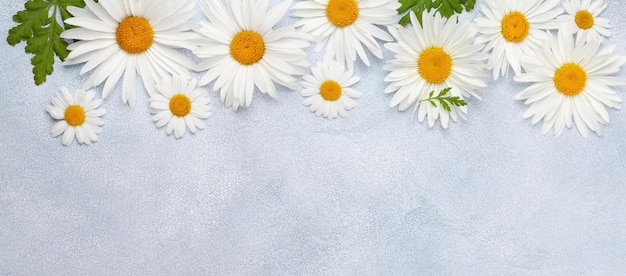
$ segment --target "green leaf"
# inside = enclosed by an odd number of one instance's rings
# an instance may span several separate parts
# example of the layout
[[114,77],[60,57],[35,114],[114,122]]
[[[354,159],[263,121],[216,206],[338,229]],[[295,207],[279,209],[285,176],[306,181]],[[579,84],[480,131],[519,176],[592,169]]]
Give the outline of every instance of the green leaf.
[[43,25],[49,24],[47,16],[49,7],[49,4],[41,0],[35,0],[33,1],[29,1],[25,3],[25,10],[19,11],[13,16],[13,21],[20,24],[9,30],[7,40],[8,43],[13,46],[22,41],[26,41],[33,36],[34,32],[42,28]]
[[445,101],[440,100],[440,102],[442,106],[442,108],[445,108],[443,109],[449,112],[451,112],[451,109],[448,103]]
[[458,96],[446,96],[452,88],[448,87],[441,90],[436,97],[433,97],[435,91],[431,91],[428,98],[419,101],[420,103],[423,102],[428,101],[432,106],[437,107],[434,101],[438,101],[442,108],[447,111],[451,112],[451,105],[457,106],[465,106],[468,104]]
[[422,20],[421,18],[424,10],[430,11],[433,6],[433,0],[397,0],[401,3],[401,7],[397,9],[399,14],[407,13],[401,18],[399,23],[404,26],[410,23],[410,19],[409,12],[412,11],[416,14],[418,20],[421,24]]
[[425,10],[430,12],[433,8],[444,17],[448,18],[455,14],[461,13],[464,11],[470,11],[474,8],[476,0],[398,0],[401,6],[398,10],[398,14],[404,14],[399,23],[403,26],[411,22],[409,14],[411,10],[414,12],[421,26],[422,23],[422,14]]
[[60,34],[71,26],[59,23],[57,17],[58,12],[64,21],[71,16],[67,10],[67,6],[72,6],[85,7],[84,0],[28,0],[24,5],[24,10],[18,11],[13,17],[13,21],[19,24],[8,31],[7,41],[10,45],[14,46],[23,41],[26,41],[25,52],[34,55],[31,60],[33,67],[32,71],[34,75],[35,84],[39,85],[46,81],[46,77],[52,74],[55,54],[62,61],[68,56],[67,43],[60,38]]

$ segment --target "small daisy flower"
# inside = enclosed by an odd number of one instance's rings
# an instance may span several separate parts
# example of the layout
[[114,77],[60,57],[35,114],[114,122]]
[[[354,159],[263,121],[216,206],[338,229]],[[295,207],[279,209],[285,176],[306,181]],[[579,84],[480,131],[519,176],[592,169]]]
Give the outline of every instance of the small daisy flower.
[[380,60],[383,56],[382,50],[376,40],[391,41],[391,36],[379,27],[386,27],[396,23],[397,10],[401,5],[395,0],[316,0],[312,1],[301,1],[293,6],[292,16],[303,18],[297,22],[296,26],[302,26],[301,31],[312,34],[317,42],[315,50],[319,51],[326,45],[325,60],[335,59],[342,64],[346,63],[351,70],[357,57],[369,67],[370,63],[363,46],[364,46]]
[[486,83],[481,78],[486,75],[484,71],[488,55],[481,52],[485,44],[473,44],[474,33],[471,29],[469,24],[465,23],[457,27],[457,16],[452,16],[447,21],[438,13],[433,14],[425,11],[423,15],[422,25],[420,25],[414,13],[409,13],[413,29],[406,28],[399,25],[388,29],[398,43],[388,43],[384,46],[394,53],[394,60],[387,62],[383,69],[390,72],[384,80],[390,83],[384,93],[395,93],[390,103],[390,107],[398,106],[402,112],[412,106],[418,111],[418,118],[421,123],[428,114],[428,123],[431,128],[439,117],[443,127],[447,129],[450,117],[455,121],[460,117],[467,120],[467,106],[452,106],[450,113],[441,106],[433,106],[427,101],[421,101],[428,98],[430,91],[438,92],[450,86],[450,95],[462,98],[474,96],[480,99],[475,91],[486,87]]
[[296,32],[291,25],[277,29],[272,29],[283,17],[291,5],[291,1],[283,1],[268,11],[269,0],[233,0],[227,2],[226,8],[221,1],[206,1],[202,8],[209,21],[202,21],[194,24],[193,29],[203,37],[199,41],[200,46],[192,52],[204,60],[198,66],[198,71],[206,71],[200,81],[200,85],[206,85],[215,80],[213,89],[220,92],[221,99],[226,107],[231,107],[236,110],[241,106],[247,106],[251,104],[255,87],[262,93],[267,93],[274,99],[278,98],[275,82],[292,90],[298,89],[297,81],[294,75],[305,75],[304,67],[310,66],[303,49],[309,46],[306,35]]
[[621,109],[621,99],[610,86],[625,85],[625,81],[616,77],[610,76],[620,71],[620,67],[626,62],[626,57],[618,56],[613,53],[615,46],[609,46],[599,51],[600,41],[594,41],[574,45],[573,38],[569,33],[561,31],[557,37],[548,32],[545,44],[541,50],[537,51],[537,55],[526,56],[522,63],[526,72],[515,77],[515,81],[533,83],[516,96],[516,100],[524,100],[529,107],[522,117],[527,118],[532,117],[532,125],[543,120],[542,134],[545,134],[553,128],[556,135],[560,135],[565,127],[570,128],[573,121],[583,138],[588,136],[588,128],[601,136],[601,124],[609,123],[609,115],[605,106]]
[[60,121],[55,124],[51,131],[51,136],[54,137],[64,134],[62,138],[62,144],[66,146],[71,145],[75,136],[80,144],[89,144],[98,140],[97,135],[101,133],[101,127],[104,123],[99,117],[106,113],[104,109],[99,109],[102,103],[102,99],[94,99],[95,93],[92,89],[88,91],[78,90],[72,96],[66,87],[61,87],[60,92],[57,92],[51,99],[51,105],[46,106],[46,110],[52,118]]
[[493,69],[493,77],[496,81],[500,75],[507,76],[509,68],[512,68],[516,75],[521,73],[521,60],[540,46],[544,30],[555,29],[559,27],[554,19],[564,11],[558,6],[559,0],[485,0],[486,5],[480,4],[481,10],[485,17],[477,18],[475,22],[479,35],[476,39],[476,43],[487,43],[485,51],[491,50],[491,56],[488,62],[489,69]]
[[137,0],[102,0],[97,4],[90,0],[85,0],[86,8],[68,6],[68,10],[73,16],[64,22],[79,27],[63,31],[61,38],[79,40],[67,46],[70,53],[64,63],[66,65],[85,63],[80,73],[92,72],[84,85],[84,90],[104,83],[102,98],[106,98],[122,77],[122,100],[133,108],[136,103],[136,74],[140,75],[148,93],[153,93],[156,80],[173,74],[190,75],[188,71],[196,65],[174,48],[182,48],[192,49],[194,45],[186,41],[195,38],[193,32],[184,32],[188,29],[187,22],[195,14],[194,3],[189,0],[174,1],[164,0],[141,1]]
[[205,119],[209,118],[211,114],[209,106],[210,101],[207,90],[203,88],[198,88],[195,79],[188,80],[182,77],[171,77],[163,80],[156,86],[158,92],[150,96],[150,110],[153,115],[152,118],[158,129],[167,125],[166,132],[169,136],[173,131],[176,138],[180,138],[184,135],[187,127],[193,134],[199,129],[204,129],[204,123],[199,119]]
[[353,71],[346,71],[342,63],[334,62],[326,62],[324,63],[318,63],[311,69],[312,75],[304,75],[302,84],[303,88],[301,95],[305,98],[303,104],[318,116],[322,115],[328,119],[333,119],[339,116],[345,117],[348,110],[355,108],[357,104],[353,99],[361,97],[361,93],[349,87],[356,83],[361,79],[357,76],[353,76]]
[[607,6],[603,0],[597,0],[593,1],[589,0],[563,0],[563,7],[566,13],[556,18],[557,20],[564,30],[571,34],[576,34],[576,42],[577,44],[583,41],[587,42],[596,41],[602,41],[605,37],[609,37],[611,34],[609,30],[611,27],[609,20],[610,19],[598,17],[604,11]]

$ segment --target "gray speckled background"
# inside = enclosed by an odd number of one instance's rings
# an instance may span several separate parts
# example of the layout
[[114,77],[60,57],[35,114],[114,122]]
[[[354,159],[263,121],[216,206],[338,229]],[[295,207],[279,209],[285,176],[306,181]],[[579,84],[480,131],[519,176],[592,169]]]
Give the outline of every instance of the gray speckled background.
[[[571,274],[614,275],[626,272],[626,112],[610,110],[611,124],[603,128],[604,136],[583,139],[574,128],[556,138],[553,134],[541,135],[540,128],[521,118],[525,106],[512,97],[525,87],[509,78],[490,83],[481,101],[470,100],[470,121],[451,124],[447,130],[410,120],[410,113],[387,108],[392,96],[384,94],[382,60],[367,68],[357,62],[357,72],[363,80],[354,86],[365,94],[346,118],[330,121],[313,116],[302,104],[300,93],[282,90],[280,102],[256,93],[252,106],[237,113],[223,107],[216,92],[211,91],[213,116],[205,121],[207,129],[177,141],[151,122],[145,91],[141,86],[135,111],[122,104],[120,86],[104,104],[106,124],[98,142],[90,146],[63,147],[59,139],[48,136],[54,122],[43,109],[59,86],[78,89],[87,77],[78,75],[80,67],[55,65],[55,73],[41,86],[33,85],[29,56],[23,53],[24,43],[12,48],[5,41],[7,30],[14,25],[10,17],[23,6],[23,1],[1,0],[0,5],[1,65],[0,86],[0,275],[254,274],[401,275],[455,274],[490,275],[546,275]],[[619,0],[610,0],[605,16],[612,20],[614,36],[607,42],[618,43],[617,52],[626,56],[626,8]],[[617,88],[620,97],[626,98],[625,88]],[[320,58],[310,47],[311,61]],[[475,12],[462,16],[464,20],[477,16]],[[281,24],[294,23],[294,18],[286,18]]]

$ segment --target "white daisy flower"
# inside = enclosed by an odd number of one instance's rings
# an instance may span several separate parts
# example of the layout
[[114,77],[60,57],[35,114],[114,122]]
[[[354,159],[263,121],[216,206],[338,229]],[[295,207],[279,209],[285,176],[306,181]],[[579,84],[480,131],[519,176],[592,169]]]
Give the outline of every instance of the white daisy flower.
[[357,105],[353,99],[361,97],[361,93],[349,87],[356,83],[361,79],[357,76],[353,76],[352,70],[346,71],[342,63],[334,62],[325,62],[323,63],[317,63],[311,70],[312,75],[305,75],[303,78],[301,95],[305,97],[303,104],[318,116],[322,115],[328,119],[333,119],[339,116],[345,117],[347,111],[356,107]]
[[195,79],[188,80],[182,77],[174,77],[164,79],[156,85],[158,93],[151,95],[150,100],[150,110],[153,115],[152,118],[158,129],[166,125],[166,131],[168,135],[174,133],[176,138],[180,138],[184,135],[187,127],[193,134],[199,129],[204,129],[204,123],[199,119],[205,119],[209,118],[211,114],[209,106],[210,100],[206,89],[197,87],[197,83]]
[[607,6],[603,0],[564,0],[562,5],[566,13],[556,18],[557,22],[570,34],[576,34],[576,43],[580,43],[582,41],[588,42],[595,41],[602,41],[605,37],[609,37],[611,34],[609,30],[611,27],[609,19],[600,17],[599,16],[605,9]]
[[625,80],[610,76],[620,71],[620,67],[626,62],[626,57],[613,55],[615,46],[609,46],[599,51],[600,41],[594,41],[574,45],[572,36],[566,32],[560,31],[557,37],[548,32],[543,49],[537,51],[537,55],[526,56],[522,62],[525,72],[513,78],[519,82],[533,83],[515,97],[519,100],[524,100],[529,107],[522,117],[527,118],[532,117],[532,125],[543,119],[542,133],[547,133],[552,127],[558,137],[565,127],[570,128],[573,120],[583,138],[588,136],[587,127],[601,136],[601,124],[609,123],[609,115],[605,106],[621,109],[621,99],[610,86],[625,85]]
[[310,66],[303,49],[309,46],[308,42],[304,40],[306,36],[295,31],[291,25],[277,29],[272,29],[283,17],[291,5],[291,1],[284,1],[268,11],[269,0],[252,0],[248,1],[234,0],[227,2],[226,8],[221,1],[206,1],[202,8],[204,13],[208,20],[199,22],[193,26],[194,30],[203,36],[199,41],[200,46],[192,52],[205,60],[198,65],[198,70],[206,72],[199,82],[201,86],[206,85],[215,80],[214,90],[219,90],[222,101],[226,107],[231,107],[236,110],[241,106],[249,106],[252,100],[255,87],[274,98],[279,98],[274,82],[295,91],[298,87],[295,75],[305,75],[304,67]]
[[486,84],[481,78],[486,75],[484,71],[488,55],[481,52],[485,44],[473,44],[475,32],[465,23],[457,27],[457,16],[452,16],[447,21],[438,13],[434,14],[424,11],[421,26],[417,20],[415,14],[411,12],[410,17],[413,29],[409,29],[398,25],[388,29],[397,42],[384,44],[394,55],[394,60],[390,61],[382,68],[390,72],[384,80],[390,83],[384,93],[395,93],[390,103],[390,107],[398,106],[402,112],[413,105],[418,112],[418,118],[421,123],[428,114],[428,123],[431,128],[437,119],[441,117],[441,125],[447,129],[450,117],[455,121],[460,117],[467,120],[467,106],[451,106],[451,112],[446,111],[442,106],[432,106],[426,99],[431,91],[438,92],[446,88],[451,87],[450,95],[462,98],[474,96],[480,99],[475,91],[484,88]]
[[319,51],[326,45],[325,60],[335,59],[342,64],[347,63],[349,69],[353,68],[357,57],[369,67],[370,63],[363,46],[381,60],[383,56],[382,49],[376,40],[391,41],[391,36],[381,28],[393,25],[397,22],[397,9],[401,6],[397,0],[315,0],[313,1],[301,1],[293,6],[292,16],[303,18],[297,22],[296,26],[302,26],[301,31],[307,33],[312,34],[317,42],[315,50]]
[[149,94],[154,93],[154,86],[157,80],[173,74],[190,75],[189,70],[196,65],[174,48],[182,48],[193,49],[194,45],[188,41],[196,36],[191,32],[184,32],[188,29],[187,22],[195,14],[194,7],[195,1],[187,0],[174,1],[166,0],[141,1],[137,0],[101,0],[98,5],[91,0],[85,0],[86,8],[80,8],[69,6],[68,11],[74,16],[64,22],[79,27],[63,31],[61,38],[80,40],[67,46],[70,53],[64,63],[66,65],[85,63],[81,70],[81,74],[91,71],[91,75],[84,84],[84,90],[104,83],[102,98],[107,97],[123,75],[122,92],[123,101],[133,107],[136,103],[136,73],[140,75]]
[[100,99],[94,99],[95,93],[92,89],[88,91],[78,90],[72,96],[66,87],[61,87],[60,92],[57,92],[51,99],[51,105],[46,106],[46,111],[55,119],[60,121],[55,124],[51,131],[51,136],[54,137],[64,134],[62,138],[62,144],[66,146],[71,145],[75,136],[80,144],[89,144],[98,140],[97,134],[101,133],[101,127],[104,123],[99,117],[105,114],[105,110],[99,108],[103,101]]
[[489,69],[493,69],[493,77],[496,81],[500,75],[507,76],[509,67],[517,74],[521,73],[521,60],[541,45],[544,30],[555,29],[559,26],[554,19],[564,11],[558,6],[560,0],[485,0],[486,4],[479,5],[485,17],[477,18],[475,22],[479,35],[476,39],[476,43],[486,43],[485,51],[491,50],[491,56],[488,62]]

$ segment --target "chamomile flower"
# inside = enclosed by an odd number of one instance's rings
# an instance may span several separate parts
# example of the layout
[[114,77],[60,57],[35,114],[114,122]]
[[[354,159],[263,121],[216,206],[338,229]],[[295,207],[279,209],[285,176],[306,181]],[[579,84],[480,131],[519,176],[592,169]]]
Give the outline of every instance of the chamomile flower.
[[231,0],[225,7],[222,1],[206,1],[202,8],[204,13],[208,20],[194,24],[193,29],[203,37],[199,41],[200,46],[192,52],[204,60],[198,66],[198,71],[206,71],[200,81],[200,85],[206,85],[215,80],[213,88],[220,91],[221,100],[227,107],[231,107],[236,110],[241,106],[247,106],[251,104],[255,87],[262,93],[267,93],[274,98],[278,98],[275,82],[292,90],[297,90],[297,81],[294,75],[305,75],[304,68],[310,65],[306,58],[306,54],[303,49],[309,46],[306,35],[296,32],[291,25],[277,29],[272,29],[283,17],[291,5],[291,1],[284,1],[278,4],[268,11],[269,0]]
[[136,103],[136,75],[139,74],[148,93],[153,93],[156,80],[172,74],[189,75],[189,70],[196,65],[174,48],[182,48],[192,49],[194,45],[188,41],[196,36],[191,32],[184,32],[188,29],[187,22],[195,14],[194,3],[190,0],[171,1],[163,0],[142,1],[138,0],[100,0],[98,5],[91,0],[85,0],[86,8],[68,6],[68,10],[73,16],[64,22],[79,27],[63,31],[61,38],[79,40],[67,46],[70,53],[63,65],[69,65],[85,63],[80,72],[82,74],[92,71],[83,88],[87,89],[104,83],[102,98],[106,98],[122,77],[122,100],[133,108]]
[[71,145],[75,136],[80,144],[90,144],[98,140],[97,134],[101,133],[101,127],[104,123],[99,117],[106,113],[104,109],[99,109],[102,103],[102,99],[94,99],[95,93],[93,90],[86,91],[78,90],[72,95],[66,87],[61,87],[60,92],[57,92],[51,99],[51,105],[46,106],[46,110],[53,119],[60,120],[53,127],[51,131],[51,136],[56,137],[63,134],[62,140],[62,144],[66,146]]
[[358,56],[367,66],[371,65],[363,46],[379,59],[383,57],[382,49],[376,40],[391,41],[391,36],[380,27],[387,27],[396,23],[397,9],[401,5],[395,0],[311,0],[298,2],[293,7],[292,16],[303,18],[297,22],[295,26],[302,26],[301,31],[312,34],[317,42],[315,50],[319,51],[326,45],[325,60],[336,59],[340,64],[348,63],[348,68],[352,69]]
[[555,29],[559,27],[555,22],[555,18],[564,11],[558,6],[559,0],[485,0],[486,4],[479,5],[484,16],[475,20],[479,35],[476,39],[476,43],[486,43],[485,51],[491,50],[491,56],[488,62],[489,68],[493,70],[493,77],[496,81],[500,75],[507,76],[509,68],[512,68],[516,75],[521,73],[521,60],[540,46],[544,30]]
[[384,44],[394,55],[394,59],[388,62],[382,69],[390,72],[384,80],[390,83],[384,93],[395,93],[390,102],[390,107],[399,106],[401,112],[413,106],[418,113],[418,118],[421,123],[428,114],[428,123],[431,128],[439,117],[443,127],[447,128],[450,118],[455,121],[460,117],[467,120],[467,106],[451,106],[451,112],[446,111],[442,106],[432,106],[426,99],[431,91],[438,92],[450,86],[450,95],[462,98],[474,96],[480,99],[475,91],[486,87],[486,83],[481,79],[486,75],[484,71],[488,55],[481,52],[485,44],[473,44],[474,32],[466,22],[457,27],[457,16],[452,16],[447,21],[438,13],[433,14],[425,11],[422,17],[422,25],[420,25],[414,13],[409,13],[413,29],[406,28],[399,25],[388,29],[397,42]]
[[206,89],[197,87],[197,83],[195,79],[189,80],[179,76],[164,79],[157,84],[157,93],[150,96],[150,110],[153,115],[152,118],[158,128],[160,128],[167,125],[166,132],[169,136],[173,131],[176,138],[180,138],[184,135],[187,127],[193,134],[199,129],[204,129],[204,123],[199,119],[204,119],[209,118],[211,114],[209,106],[210,100]]
[[576,42],[578,43],[582,41],[588,42],[595,41],[602,41],[605,37],[609,37],[611,34],[609,30],[611,27],[609,19],[600,17],[599,16],[605,9],[607,6],[603,0],[564,0],[562,5],[566,13],[558,17],[557,16],[557,21],[562,25],[564,30],[571,34],[576,34]]
[[618,56],[612,53],[616,46],[609,46],[600,50],[600,41],[593,41],[574,45],[573,38],[569,33],[561,31],[557,37],[548,32],[545,44],[536,54],[525,57],[522,64],[526,72],[515,77],[515,81],[533,83],[517,95],[515,99],[524,100],[529,107],[524,114],[524,118],[532,118],[532,125],[544,120],[542,130],[543,135],[553,128],[556,135],[560,135],[565,127],[570,128],[573,121],[583,138],[588,136],[588,128],[601,136],[601,124],[609,123],[609,114],[604,106],[621,109],[621,99],[610,86],[625,85],[626,81],[613,76],[626,61],[626,57]]
[[322,115],[328,119],[333,119],[339,116],[345,117],[348,110],[355,108],[357,104],[353,99],[361,97],[361,93],[349,87],[360,80],[359,76],[354,76],[352,71],[346,71],[342,63],[334,62],[325,62],[323,63],[317,63],[311,70],[312,75],[305,75],[303,78],[301,95],[305,97],[303,104],[318,116]]

